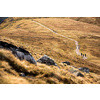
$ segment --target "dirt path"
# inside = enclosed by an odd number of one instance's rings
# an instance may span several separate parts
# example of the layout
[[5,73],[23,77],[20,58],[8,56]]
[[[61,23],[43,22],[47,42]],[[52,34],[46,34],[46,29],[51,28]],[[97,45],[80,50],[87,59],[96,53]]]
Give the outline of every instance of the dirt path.
[[79,51],[80,48],[78,44],[78,41],[75,40],[70,38],[66,37],[63,35],[57,33],[51,29],[47,27],[36,21],[32,20],[34,22],[44,27],[54,33],[58,35],[71,40],[75,42],[76,47],[76,51],[77,55],[82,56],[84,58],[82,59],[87,59],[87,57],[81,55],[81,53]]

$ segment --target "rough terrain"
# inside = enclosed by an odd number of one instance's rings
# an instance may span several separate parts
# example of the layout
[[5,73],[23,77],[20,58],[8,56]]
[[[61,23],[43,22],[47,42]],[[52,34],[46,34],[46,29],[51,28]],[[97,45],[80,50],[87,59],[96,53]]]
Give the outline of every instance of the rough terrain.
[[[100,48],[100,39],[99,41],[100,33],[100,28],[98,25],[94,24],[89,24],[85,22],[76,21],[70,18],[23,18],[15,17],[13,18],[8,18],[1,24],[0,25],[0,41],[3,41],[14,45],[18,47],[20,47],[30,52],[31,54],[34,58],[36,60],[40,59],[43,55],[46,55],[55,61],[59,67],[52,65],[48,65],[37,62],[37,66],[28,62],[25,60],[20,61],[20,60],[15,57],[10,51],[2,49],[0,49],[0,71],[1,69],[0,76],[0,83],[4,83],[23,84],[51,84],[49,83],[56,84],[95,84],[100,83],[100,52],[99,54]],[[88,68],[90,72],[89,73],[83,72],[77,68],[83,68]],[[66,61],[70,62],[70,65],[61,62],[65,62]],[[86,57],[81,55],[81,53],[85,55],[86,53]]]

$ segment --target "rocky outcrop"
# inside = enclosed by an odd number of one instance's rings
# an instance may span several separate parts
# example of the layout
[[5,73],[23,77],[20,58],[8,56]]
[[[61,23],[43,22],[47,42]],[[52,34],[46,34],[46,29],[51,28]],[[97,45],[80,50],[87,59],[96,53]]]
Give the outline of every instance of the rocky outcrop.
[[38,65],[37,64],[35,60],[31,54],[26,50],[20,47],[17,47],[13,45],[6,42],[0,41],[0,48],[6,49],[11,51],[13,55],[14,53],[15,57],[16,57],[21,60],[25,59],[26,60],[33,64],[34,64]]
[[55,60],[53,60],[49,57],[46,55],[44,55],[44,56],[37,60],[37,62],[43,63],[47,65],[52,65],[57,66],[57,64],[53,61]]
[[70,65],[70,62],[68,61],[64,61],[66,62],[61,62],[66,64],[69,65]]
[[81,70],[80,71],[84,72],[89,73],[89,69],[86,67],[82,67],[77,69]]

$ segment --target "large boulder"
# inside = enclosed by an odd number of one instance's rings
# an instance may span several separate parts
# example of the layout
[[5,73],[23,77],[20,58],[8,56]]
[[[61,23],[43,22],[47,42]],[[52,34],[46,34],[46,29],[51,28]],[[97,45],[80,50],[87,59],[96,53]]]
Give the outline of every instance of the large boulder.
[[24,53],[16,50],[15,50],[12,52],[15,56],[16,57],[21,60],[25,59],[24,58]]
[[70,62],[66,61],[61,63],[66,63],[64,64],[70,65]]
[[28,61],[33,64],[36,64],[37,66],[37,63],[33,57],[33,56],[29,54],[25,55],[27,54],[24,54],[24,59]]
[[76,76],[84,77],[84,75],[77,70],[73,68],[72,68],[68,70],[70,71],[69,72],[75,75]]
[[24,59],[28,61],[33,64],[36,64],[37,66],[37,63],[31,54],[26,50],[20,47],[19,46],[18,51],[19,51],[23,53],[24,53]]
[[7,42],[0,41],[0,48],[8,49],[8,50],[12,51],[12,54],[16,55],[14,56],[21,60],[25,59],[26,60],[33,64],[36,64],[37,66],[37,63],[31,54],[26,50],[20,47],[17,47],[11,44],[5,43]]
[[80,71],[84,72],[89,73],[89,69],[86,67],[82,67],[77,69],[81,70]]
[[16,50],[12,53],[19,59],[21,60],[25,60],[24,59],[33,64],[36,64],[37,66],[37,63],[33,57],[30,53],[28,54],[29,53],[25,54],[22,52],[18,50]]
[[57,64],[53,61],[55,60],[53,60],[49,57],[46,55],[44,55],[44,56],[37,60],[37,62],[43,63],[47,65],[53,65],[57,66]]
[[20,49],[16,50],[12,52],[18,59],[23,60],[24,59],[33,64],[36,64],[37,66],[37,63],[33,57],[30,53],[26,53],[21,51],[19,50]]
[[11,44],[8,44],[6,47],[6,49],[8,49],[12,51],[17,50],[18,50],[18,47],[15,46]]
[[6,42],[0,41],[0,48],[2,48],[7,49],[13,51],[11,50],[15,50],[19,48],[15,46]]
[[25,54],[30,54],[28,51],[20,47],[17,49]]

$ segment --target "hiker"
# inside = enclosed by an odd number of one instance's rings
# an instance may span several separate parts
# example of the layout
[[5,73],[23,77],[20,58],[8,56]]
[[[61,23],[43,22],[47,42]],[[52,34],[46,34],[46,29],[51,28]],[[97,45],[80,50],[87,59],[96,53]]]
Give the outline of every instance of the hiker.
[[86,58],[86,53],[85,56]]
[[82,52],[81,55],[82,57]]
[[84,53],[83,56],[84,58]]

